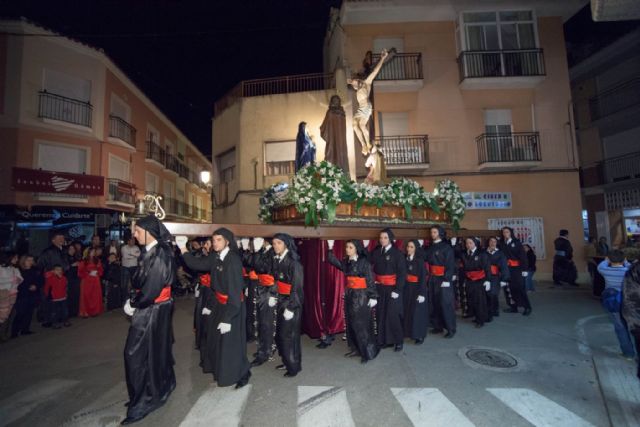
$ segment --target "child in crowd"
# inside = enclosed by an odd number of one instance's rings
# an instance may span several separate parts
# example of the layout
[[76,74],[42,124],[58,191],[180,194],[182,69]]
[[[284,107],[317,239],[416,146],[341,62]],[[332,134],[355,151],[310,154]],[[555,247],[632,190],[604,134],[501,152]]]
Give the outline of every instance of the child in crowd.
[[64,275],[63,269],[61,265],[55,265],[51,271],[45,273],[44,295],[50,300],[50,321],[54,329],[60,329],[62,324],[66,327],[72,326],[68,321],[67,290],[67,279]]

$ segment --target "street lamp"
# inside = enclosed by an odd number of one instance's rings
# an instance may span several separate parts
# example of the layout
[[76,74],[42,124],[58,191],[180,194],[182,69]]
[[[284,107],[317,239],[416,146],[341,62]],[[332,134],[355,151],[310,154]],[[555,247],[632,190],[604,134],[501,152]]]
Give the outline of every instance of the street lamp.
[[204,170],[200,172],[200,179],[203,184],[208,185],[210,181],[211,177],[211,173],[209,171],[205,170]]

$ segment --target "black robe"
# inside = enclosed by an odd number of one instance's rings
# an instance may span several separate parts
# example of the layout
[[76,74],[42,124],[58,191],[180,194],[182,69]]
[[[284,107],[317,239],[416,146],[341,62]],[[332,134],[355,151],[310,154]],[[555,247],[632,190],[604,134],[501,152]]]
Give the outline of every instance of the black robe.
[[553,261],[553,279],[554,283],[559,284],[560,282],[564,282],[574,284],[577,278],[577,271],[573,260],[573,250],[570,242],[567,238],[561,237],[557,237],[554,242],[555,253]]
[[[210,271],[211,277],[211,291],[207,293],[206,300],[202,300],[202,305],[212,311],[203,321],[206,325],[201,344],[201,350],[203,354],[203,372],[211,372],[218,385],[222,387],[234,385],[249,372],[249,364],[246,354],[246,308],[244,302],[244,283],[242,275],[242,262],[240,256],[237,252],[229,250],[222,261],[215,253],[206,257],[198,258],[186,253],[184,260],[188,267],[197,271]],[[227,323],[231,325],[231,331],[225,334],[221,334],[218,328],[220,323]]]
[[130,303],[135,310],[131,322],[124,351],[126,378],[129,400],[127,417],[135,419],[143,417],[164,404],[176,385],[172,352],[173,337],[172,326],[173,300],[170,298],[163,302],[155,302],[164,288],[171,285],[175,277],[176,270],[173,252],[166,242],[159,242],[142,256],[141,264],[132,280],[134,290]]
[[248,251],[242,251],[242,263],[244,270],[245,293],[246,317],[247,340],[251,341],[255,340],[257,331],[256,326],[257,322],[256,317],[257,316],[256,309],[256,294],[257,280],[252,279],[252,273],[254,273],[252,264],[253,258],[253,254]]
[[352,289],[345,286],[345,308],[347,344],[352,351],[357,351],[364,360],[372,360],[377,356],[378,348],[372,322],[372,311],[368,305],[369,300],[378,298],[370,263],[365,257],[361,256],[355,261],[346,258],[341,261],[337,259],[333,251],[329,251],[328,256],[329,263],[344,273],[347,277],[352,276],[364,278],[366,282],[366,289]]
[[[452,278],[457,273],[454,251],[450,244],[443,240],[430,245],[426,249],[425,259],[430,268],[437,266],[444,268],[444,276],[439,276],[429,273],[428,285],[429,299],[431,303],[431,323],[434,329],[439,330],[446,328],[449,333],[456,333],[455,302],[455,291],[453,287]],[[442,286],[444,282],[449,282],[451,286],[445,287]]]
[[[296,375],[301,369],[301,343],[300,339],[301,327],[301,317],[304,298],[303,289],[304,278],[303,273],[303,268],[299,261],[294,260],[288,252],[282,260],[274,259],[273,270],[276,281],[291,285],[290,295],[284,294],[278,290],[277,318],[276,331],[276,342],[277,348],[287,372],[292,375]],[[292,319],[288,320],[284,319],[283,314],[285,309],[291,311],[294,315]]]
[[255,291],[256,299],[257,337],[258,342],[256,360],[261,363],[269,360],[275,351],[275,334],[276,330],[275,326],[277,314],[277,306],[269,307],[268,302],[270,297],[278,298],[277,287],[274,280],[272,285],[267,285],[266,277],[269,276],[273,280],[273,266],[275,254],[272,247],[266,248],[263,247],[253,255],[252,266],[259,278]]
[[465,287],[468,298],[468,314],[475,316],[475,322],[478,326],[482,326],[488,319],[487,294],[485,287],[485,283],[490,281],[491,272],[488,254],[477,248],[470,255],[467,251],[462,256],[465,278]]
[[516,262],[520,264],[509,266],[510,277],[509,288],[513,301],[512,308],[523,307],[526,309],[531,307],[527,294],[523,277],[522,272],[527,270],[527,256],[521,243],[517,238],[513,238],[507,243],[502,238],[498,244],[498,248],[503,252],[508,261]]
[[[413,259],[406,258],[407,279],[403,293],[404,305],[404,330],[405,336],[414,339],[423,339],[426,337],[429,320],[428,300],[426,278],[426,271],[424,258],[414,255]],[[417,301],[418,295],[425,298],[424,302],[420,303]],[[413,282],[413,276],[417,277],[417,282]],[[410,281],[409,276],[412,276]]]
[[[370,259],[373,266],[373,271],[376,276],[383,275],[396,275],[396,284],[391,286],[380,284],[376,279],[376,285],[378,293],[378,304],[376,305],[377,339],[379,346],[394,345],[398,345],[403,343],[404,336],[403,323],[403,291],[405,286],[406,276],[406,264],[404,255],[394,246],[384,252],[382,247],[378,246],[371,253]],[[400,296],[397,298],[392,298],[391,293],[395,292]]]
[[[501,283],[508,283],[510,279],[510,271],[507,264],[507,260],[503,252],[496,248],[495,252],[491,253],[488,248],[487,251],[491,274],[490,279],[491,285],[491,289],[488,295],[488,302],[489,320],[494,316],[499,316],[499,296],[501,285]],[[509,286],[504,287],[505,298],[508,305],[512,305],[512,299],[509,290]]]

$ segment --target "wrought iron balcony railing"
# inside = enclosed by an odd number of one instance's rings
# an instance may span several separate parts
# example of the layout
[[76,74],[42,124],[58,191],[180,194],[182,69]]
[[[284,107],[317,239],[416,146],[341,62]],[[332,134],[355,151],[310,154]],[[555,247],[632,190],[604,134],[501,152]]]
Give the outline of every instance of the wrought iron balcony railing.
[[130,124],[126,121],[118,116],[110,115],[109,117],[110,121],[109,136],[120,139],[120,140],[125,142],[132,147],[135,148],[136,129]]
[[146,158],[153,160],[160,164],[164,165],[165,159],[166,154],[164,149],[158,144],[152,141],[146,141]]
[[126,204],[135,205],[135,185],[129,182],[128,182],[113,178],[108,178],[107,181],[108,186],[107,201],[110,202],[118,202]]
[[39,91],[39,104],[38,117],[56,120],[87,127],[92,127],[92,105],[88,102],[81,101],[44,91]]
[[489,134],[482,134],[476,138],[478,153],[479,164],[491,162],[529,162],[541,160],[541,155],[538,132],[517,132],[515,133]]
[[[423,70],[421,53],[396,53],[391,60],[384,64],[375,80],[385,81],[392,80],[418,80],[423,79]],[[380,54],[373,54],[373,62],[376,63],[380,60]]]
[[607,90],[594,97],[590,98],[589,103],[590,112],[592,121],[602,118],[635,106],[640,105],[640,77],[635,77]]
[[521,50],[498,50],[476,51],[463,51],[458,58],[460,81],[469,78],[502,77],[546,76],[543,49],[523,49]]
[[640,178],[640,151],[634,153],[604,160],[604,175],[607,183],[612,183],[625,181]]
[[375,141],[381,148],[387,166],[429,164],[428,135],[408,135],[406,136],[388,136],[376,137]]

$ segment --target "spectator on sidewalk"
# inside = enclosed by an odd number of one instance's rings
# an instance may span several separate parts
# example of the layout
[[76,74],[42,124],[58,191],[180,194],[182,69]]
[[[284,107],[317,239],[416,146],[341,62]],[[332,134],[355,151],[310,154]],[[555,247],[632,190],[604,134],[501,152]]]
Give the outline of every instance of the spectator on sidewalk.
[[12,328],[12,337],[14,338],[20,335],[29,335],[33,333],[31,330],[31,323],[34,311],[40,301],[40,297],[43,285],[43,278],[39,271],[34,266],[34,258],[30,255],[21,255],[19,262],[20,271],[24,281],[18,287],[18,293],[15,308],[16,313]]
[[[636,262],[630,269],[626,275],[623,284],[623,296],[622,313],[631,334],[634,338],[636,347],[636,354],[640,355],[640,262]],[[637,375],[640,380],[640,357],[638,357],[638,366]]]
[[607,241],[606,237],[600,237],[597,248],[597,255],[602,256],[606,256],[608,255],[610,250]]
[[594,258],[598,257],[598,250],[597,239],[594,237],[590,237],[589,242],[585,246],[584,250],[585,260],[587,264],[589,273],[593,283],[597,268],[597,264]]
[[535,285],[533,279],[533,277],[536,271],[536,265],[537,257],[534,251],[531,246],[527,244],[523,244],[524,251],[527,257],[527,270],[529,274],[525,278],[525,285],[527,291],[535,291]]
[[16,267],[18,256],[13,252],[2,252],[0,255],[0,341],[6,341],[10,336],[10,328],[14,315],[13,309],[18,293],[18,287],[23,280],[19,270]]
[[67,270],[66,275],[68,282],[67,300],[68,308],[68,317],[76,317],[79,311],[80,295],[80,280],[78,276],[78,266],[81,259],[79,259],[76,245],[70,244],[67,248],[67,256],[69,265],[69,269]]
[[610,252],[608,257],[598,265],[598,271],[603,277],[605,281],[605,289],[602,294],[601,299],[604,309],[609,313],[619,342],[623,357],[631,360],[635,355],[635,351],[627,326],[625,319],[621,316],[622,302],[622,286],[625,275],[630,267],[621,250],[614,250]]
[[85,318],[91,316],[96,316],[100,314],[104,311],[103,298],[103,294],[101,282],[101,278],[103,274],[103,267],[101,262],[97,255],[99,252],[99,248],[89,250],[88,257],[81,262],[78,267],[78,274],[81,279],[81,284],[79,316]]
[[121,246],[121,263],[123,271],[122,292],[125,301],[129,296],[130,287],[131,281],[137,271],[139,259],[141,252],[139,248],[135,243],[135,239],[133,237],[129,237],[126,245]]
[[108,256],[107,263],[103,279],[106,297],[106,310],[111,310],[122,307],[124,302],[128,298],[128,294],[124,296],[122,294],[122,287],[121,283],[122,279],[122,268],[115,253],[110,253]]
[[45,274],[44,294],[50,301],[50,322],[53,329],[60,329],[62,324],[66,327],[72,326],[68,321],[67,288],[67,279],[63,272],[62,266],[58,265]]
[[[65,238],[62,232],[54,230],[51,234],[51,245],[42,252],[38,258],[37,267],[43,276],[48,272],[53,270],[53,266],[60,265],[65,273],[69,270],[69,265],[68,258],[63,248],[65,242]],[[42,322],[43,327],[51,327],[49,320],[51,316],[49,312],[49,302],[47,298],[43,296],[38,312],[38,320]]]

